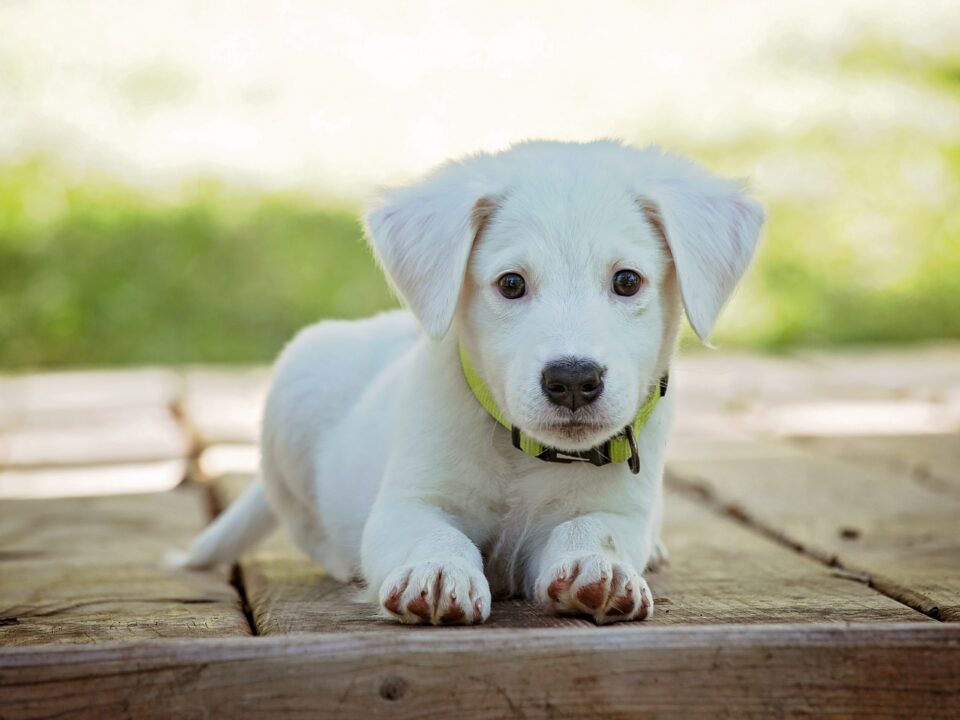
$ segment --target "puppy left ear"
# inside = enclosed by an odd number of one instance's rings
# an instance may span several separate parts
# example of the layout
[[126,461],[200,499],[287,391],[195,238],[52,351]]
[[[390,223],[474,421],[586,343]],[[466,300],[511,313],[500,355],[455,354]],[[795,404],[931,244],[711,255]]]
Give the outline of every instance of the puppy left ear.
[[426,333],[435,340],[443,337],[451,324],[463,285],[467,264],[475,240],[496,207],[486,183],[465,164],[453,163],[442,167],[417,184],[385,191],[369,209],[365,219],[365,228],[386,275],[396,291],[417,318]]
[[719,177],[680,157],[663,154],[651,159],[655,170],[639,185],[637,202],[646,219],[667,245],[672,256],[687,317],[700,339],[706,342],[722,309],[752,259],[764,218],[764,210],[760,203],[746,195],[740,183]]

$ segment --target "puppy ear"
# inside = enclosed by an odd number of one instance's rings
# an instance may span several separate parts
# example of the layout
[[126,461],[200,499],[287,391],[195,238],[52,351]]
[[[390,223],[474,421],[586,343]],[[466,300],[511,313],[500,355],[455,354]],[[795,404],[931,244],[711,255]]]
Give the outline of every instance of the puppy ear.
[[436,171],[418,184],[384,191],[367,211],[365,226],[375,252],[391,284],[416,317],[427,334],[435,340],[443,337],[451,324],[463,285],[467,264],[475,240],[496,207],[485,182],[464,164],[449,164]]
[[724,305],[751,261],[764,219],[764,210],[759,202],[747,196],[739,183],[718,177],[684,159],[669,155],[659,155],[653,163],[659,166],[652,175],[644,180],[637,202],[646,219],[666,244],[672,256],[686,313],[691,325],[702,341],[706,342]]

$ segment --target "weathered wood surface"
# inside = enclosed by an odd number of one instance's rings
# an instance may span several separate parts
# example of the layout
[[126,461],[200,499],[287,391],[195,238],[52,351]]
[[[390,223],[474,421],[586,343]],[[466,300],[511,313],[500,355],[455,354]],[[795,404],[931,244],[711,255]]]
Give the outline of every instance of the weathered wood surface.
[[173,489],[182,481],[187,471],[187,461],[180,459],[160,461],[56,468],[28,468],[0,470],[0,498],[51,498],[159,492]]
[[849,460],[865,466],[879,466],[890,472],[909,474],[918,483],[935,492],[960,496],[960,434],[943,435],[933,434],[929,435],[892,436],[802,437],[793,439],[799,446],[816,453]]
[[934,623],[884,626],[787,626],[647,627],[642,631],[625,627],[514,630],[489,628],[384,634],[370,633],[116,645],[82,648],[23,648],[0,655],[0,716],[11,718],[193,717],[386,718],[603,718],[784,717],[957,718],[960,695],[960,627]]
[[137,463],[182,458],[189,453],[188,438],[167,407],[160,406],[116,411],[97,419],[76,415],[59,418],[55,421],[27,422],[0,431],[0,466],[18,469],[99,465],[111,463]]
[[184,392],[180,407],[184,418],[196,440],[202,447],[223,443],[233,444],[254,443],[258,440],[259,428],[270,371],[260,368],[241,370],[218,370],[211,368],[188,369],[184,375]]
[[[419,717],[610,717],[783,716],[960,717],[960,625],[934,621],[960,619],[957,432],[960,428],[960,348],[950,347],[898,353],[758,357],[732,353],[688,355],[679,362],[673,387],[679,402],[676,440],[671,447],[666,536],[674,562],[650,577],[658,610],[652,621],[601,628],[580,620],[548,618],[522,602],[496,603],[490,624],[481,628],[406,628],[379,621],[370,605],[352,602],[357,589],[335,583],[278,534],[241,564],[241,578],[260,637],[253,639],[237,593],[224,574],[169,571],[162,559],[169,550],[183,549],[207,519],[202,487],[157,495],[0,503],[0,717],[204,716]],[[268,373],[202,370],[0,376],[0,487],[36,495],[170,487],[197,452],[195,470],[211,477],[256,463],[256,432]],[[212,486],[226,500],[247,480],[231,479]]]
[[155,370],[131,370],[40,374],[0,378],[0,497],[47,497],[158,491],[173,488],[183,476],[186,458],[191,454],[190,440],[174,413],[181,390],[181,380],[175,372]]
[[6,500],[0,504],[0,646],[46,643],[89,643],[110,640],[132,640],[168,637],[207,637],[246,636],[250,631],[238,595],[225,573],[196,573],[170,569],[164,559],[168,552],[185,549],[190,540],[206,523],[207,509],[204,496],[196,488],[184,488],[160,494],[50,500]]
[[837,564],[862,577],[886,594],[942,620],[960,620],[960,535],[957,531],[960,514],[960,497],[932,489],[908,470],[873,462],[847,461],[806,452],[793,445],[779,442],[728,443],[719,455],[714,444],[697,449],[696,443],[674,444],[673,458],[668,464],[668,479],[673,487],[683,489],[761,531],[830,564]]
[[172,370],[148,369],[132,370],[59,372],[4,376],[0,380],[0,428],[13,427],[24,424],[59,423],[63,418],[82,417],[91,420],[136,408],[153,408],[166,406],[181,394],[182,378]]
[[951,404],[960,398],[960,345],[955,342],[880,348],[871,346],[840,350],[801,350],[794,356],[813,365],[820,385],[825,388],[824,396],[875,398],[911,397]]
[[[696,505],[681,495],[669,496],[665,537],[673,559],[668,566],[648,575],[655,598],[656,612],[647,625],[758,623],[883,622],[928,621],[927,617],[861,584],[842,577],[815,560],[799,554]],[[409,628],[378,620],[374,606],[359,601],[359,588],[338,583],[291,545],[282,532],[275,533],[263,546],[241,562],[243,581],[258,633],[264,635],[380,629],[384,632],[410,632]],[[495,602],[488,627],[517,628],[591,626],[588,621],[546,616],[524,601]],[[250,481],[247,476],[230,476],[215,485],[222,505],[234,499]]]
[[675,384],[678,402],[674,435],[702,439],[745,439],[751,437],[785,437],[799,435],[822,435],[960,433],[960,347],[953,345],[881,350],[872,349],[825,353],[806,352],[780,357],[731,352],[682,354],[676,363]]
[[219,443],[207,447],[200,453],[197,459],[197,472],[201,479],[210,480],[233,474],[252,474],[257,472],[260,466],[260,453],[258,445],[239,443]]

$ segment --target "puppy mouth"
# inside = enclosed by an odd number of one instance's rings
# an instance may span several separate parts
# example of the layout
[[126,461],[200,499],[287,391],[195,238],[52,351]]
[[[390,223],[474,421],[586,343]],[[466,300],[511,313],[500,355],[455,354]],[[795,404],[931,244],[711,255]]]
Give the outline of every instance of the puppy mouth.
[[561,449],[578,450],[584,450],[599,444],[616,433],[616,429],[612,430],[608,424],[571,419],[567,421],[543,423],[536,427],[537,434],[550,445]]
[[601,432],[606,429],[606,426],[595,423],[584,422],[580,421],[569,421],[557,423],[547,424],[543,425],[541,429],[548,432],[554,432],[562,434],[577,434]]

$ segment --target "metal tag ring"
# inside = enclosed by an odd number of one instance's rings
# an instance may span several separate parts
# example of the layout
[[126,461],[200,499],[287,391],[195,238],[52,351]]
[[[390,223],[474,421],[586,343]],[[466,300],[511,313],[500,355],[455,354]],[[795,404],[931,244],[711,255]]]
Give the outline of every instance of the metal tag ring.
[[624,430],[624,434],[629,444],[631,452],[631,456],[628,460],[628,464],[630,469],[633,474],[638,474],[640,469],[640,459],[634,431],[632,425],[627,425]]

